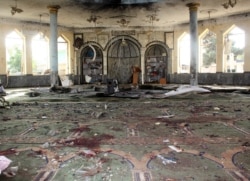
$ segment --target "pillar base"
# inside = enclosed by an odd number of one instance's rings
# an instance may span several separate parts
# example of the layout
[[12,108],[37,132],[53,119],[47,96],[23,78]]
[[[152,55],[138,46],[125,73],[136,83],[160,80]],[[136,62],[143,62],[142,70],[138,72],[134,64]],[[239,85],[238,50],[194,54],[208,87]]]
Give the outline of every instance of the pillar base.
[[190,85],[193,86],[197,86],[198,85],[198,81],[196,79],[192,79],[191,77],[190,81]]
[[50,75],[51,87],[59,86],[59,79],[58,72],[54,72],[53,70],[53,72],[51,71]]

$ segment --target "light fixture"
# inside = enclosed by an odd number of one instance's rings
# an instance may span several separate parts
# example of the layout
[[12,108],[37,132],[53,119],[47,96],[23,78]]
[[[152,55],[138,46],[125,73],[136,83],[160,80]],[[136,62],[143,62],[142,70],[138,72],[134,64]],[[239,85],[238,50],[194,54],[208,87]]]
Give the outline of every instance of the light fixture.
[[45,35],[42,31],[42,27],[41,29],[42,25],[42,16],[49,16],[49,14],[47,13],[41,13],[43,14],[39,14],[39,27],[38,31],[40,40],[43,40],[45,37]]
[[204,9],[206,10],[201,10],[200,13],[208,14],[208,19],[206,21],[206,25],[210,26],[209,27],[207,32],[206,35],[210,36],[214,36],[214,33],[211,31],[209,30],[213,27],[213,23],[216,22],[215,20],[211,19],[211,14],[217,12],[217,10],[215,9]]
[[15,0],[15,6],[11,6],[11,14],[14,15],[17,13],[22,13],[23,11],[23,10],[17,7],[17,0]]
[[154,41],[155,39],[154,25],[154,21],[155,22],[159,21],[159,18],[157,18],[156,10],[155,9],[155,13],[150,15],[145,16],[149,19],[145,21],[148,22],[151,24],[151,27],[147,33],[148,34],[153,38]]
[[130,21],[129,21],[124,18],[120,19],[118,22],[117,20],[118,25],[119,23],[121,27],[127,27]]
[[124,38],[123,36],[121,43],[122,46],[127,46],[127,43],[125,39]]
[[230,8],[229,7],[233,8],[237,3],[237,0],[228,0],[228,2],[223,3],[222,6],[226,9]]
[[42,31],[41,30],[41,22],[42,14],[38,15],[40,16],[39,29],[39,37],[40,39],[44,39],[44,35]]

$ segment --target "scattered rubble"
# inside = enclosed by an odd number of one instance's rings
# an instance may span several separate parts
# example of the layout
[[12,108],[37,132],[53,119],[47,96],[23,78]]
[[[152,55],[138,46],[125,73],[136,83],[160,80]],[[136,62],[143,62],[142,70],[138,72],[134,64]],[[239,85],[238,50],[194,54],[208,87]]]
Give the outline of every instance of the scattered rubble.
[[182,152],[183,150],[175,146],[171,145],[168,146],[168,147],[173,150],[177,152]]
[[163,157],[162,155],[157,155],[157,159],[158,158],[161,160],[164,165],[170,164],[173,163],[177,163],[176,159],[172,158]]
[[[30,93],[8,99],[12,104],[11,109],[1,109],[0,118],[1,124],[0,133],[2,137],[0,141],[0,154],[9,158],[14,166],[9,165],[8,169],[2,170],[7,175],[0,175],[0,180],[8,176],[16,176],[13,178],[19,178],[23,175],[31,174],[30,168],[25,167],[36,161],[39,163],[37,170],[32,170],[33,174],[30,178],[37,181],[41,179],[47,180],[55,177],[58,180],[90,180],[94,178],[98,180],[119,180],[123,178],[130,181],[134,178],[153,180],[167,180],[171,174],[172,180],[189,179],[198,180],[200,175],[207,180],[212,180],[216,177],[222,180],[229,180],[237,177],[229,175],[224,171],[228,169],[241,171],[241,178],[247,178],[249,162],[245,160],[249,154],[249,131],[248,100],[241,95],[218,92],[214,93],[212,89],[206,91],[188,86],[180,88],[174,86],[169,89],[164,86],[153,86],[153,90],[127,89],[120,87],[111,94],[102,97],[94,95],[98,93],[104,94],[106,89],[88,86],[88,90],[81,88],[73,88],[68,92],[61,89],[54,92],[34,90],[40,94]],[[181,94],[182,98],[165,99],[164,98]],[[185,176],[185,168],[192,165],[188,172],[189,176]],[[191,95],[196,92],[201,93],[211,92],[209,94]],[[159,94],[163,99],[148,99],[157,97]],[[23,150],[29,150],[29,152],[22,155]],[[236,157],[235,153],[242,153]],[[164,95],[174,90],[171,94]],[[232,158],[237,161],[232,163]],[[40,165],[40,159],[44,162]],[[230,151],[230,154],[224,154]],[[167,165],[168,169],[164,169]]]

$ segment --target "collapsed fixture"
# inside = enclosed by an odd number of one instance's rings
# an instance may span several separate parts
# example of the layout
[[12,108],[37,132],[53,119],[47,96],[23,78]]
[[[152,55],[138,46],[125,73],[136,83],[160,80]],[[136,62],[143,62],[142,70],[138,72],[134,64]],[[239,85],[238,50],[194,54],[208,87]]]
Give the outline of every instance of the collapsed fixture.
[[150,35],[153,33],[153,39],[155,35],[154,34],[154,22],[160,21],[159,20],[159,18],[157,18],[156,10],[155,13],[150,15],[145,16],[149,19],[148,20],[144,20],[147,22],[151,24],[151,29],[146,33]]
[[97,20],[101,18],[100,16],[93,15],[93,14],[86,20],[90,23],[92,23],[93,21],[95,29],[95,33],[96,35],[102,32],[102,30],[96,28],[97,23],[98,24],[102,24],[103,23]]
[[145,21],[149,23],[150,23],[153,29],[154,25],[154,21],[155,22],[159,21],[159,19],[157,16],[157,12],[156,14],[157,10],[154,10],[156,11],[152,14],[145,16],[149,19]]
[[17,0],[15,0],[15,6],[11,6],[11,14],[14,15],[17,13],[22,13],[23,11],[23,10],[17,7]]
[[101,18],[100,16],[92,15],[86,20],[91,23],[93,22],[96,26],[96,24],[101,23],[96,21]]
[[218,12],[217,11],[216,9],[204,9],[206,10],[201,10],[200,13],[207,14],[208,14],[208,21],[213,20],[211,18],[211,14],[214,13]]
[[[218,11],[214,9],[209,9],[208,11],[207,9],[208,16],[208,20],[211,20],[211,13],[216,12]],[[207,35],[211,37],[212,36],[214,36],[214,33],[209,30],[208,29]]]
[[148,22],[151,23],[152,27],[154,23],[154,22],[159,21],[159,17],[158,19],[156,14],[151,14],[153,15],[148,15],[147,18],[149,19]]
[[228,2],[222,4],[222,6],[226,9],[230,8],[229,7],[233,8],[237,3],[237,0],[228,0]]

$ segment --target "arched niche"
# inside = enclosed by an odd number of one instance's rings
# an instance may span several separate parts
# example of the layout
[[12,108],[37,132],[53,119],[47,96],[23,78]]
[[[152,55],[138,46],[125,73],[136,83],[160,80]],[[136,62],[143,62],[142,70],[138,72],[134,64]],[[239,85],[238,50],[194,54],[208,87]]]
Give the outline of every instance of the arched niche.
[[141,58],[140,51],[140,44],[134,39],[128,36],[118,36],[110,41],[108,45],[107,69],[108,78],[113,79],[117,79],[119,83],[131,83],[132,79],[132,68],[133,66],[140,67],[141,62],[140,59]]
[[102,81],[103,69],[103,54],[100,45],[94,42],[89,42],[85,44],[84,44],[81,50],[80,57],[79,67],[80,69],[80,82],[81,84],[86,83],[96,82],[100,82]]
[[164,43],[160,42],[153,42],[148,45],[145,54],[145,83],[160,83],[161,80],[163,84],[165,81],[166,83],[166,77],[168,73],[168,63],[169,65],[168,59],[169,55],[168,50],[168,48]]

